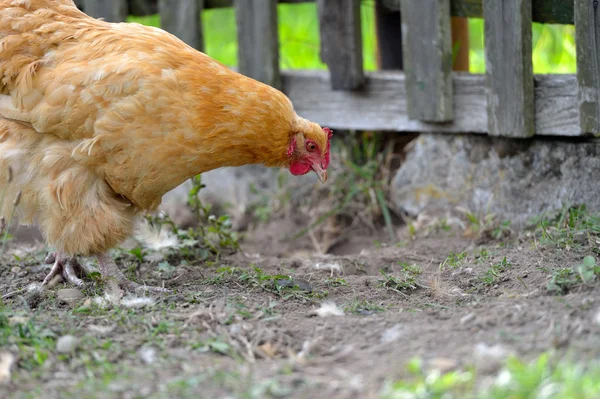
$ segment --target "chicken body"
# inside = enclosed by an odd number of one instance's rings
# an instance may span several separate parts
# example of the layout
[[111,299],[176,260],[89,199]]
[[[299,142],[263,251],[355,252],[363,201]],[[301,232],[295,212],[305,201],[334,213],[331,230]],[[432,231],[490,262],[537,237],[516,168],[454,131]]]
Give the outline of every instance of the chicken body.
[[51,277],[59,272],[71,282],[74,269],[66,266],[70,257],[98,255],[102,273],[114,276],[124,288],[133,288],[105,253],[132,233],[138,214],[157,209],[164,194],[194,175],[220,167],[259,164],[275,167],[289,167],[292,174],[304,174],[313,169],[324,181],[329,160],[329,131],[296,115],[288,98],[280,91],[238,74],[162,30],[137,24],[113,24],[91,18],[78,10],[70,0],[0,0],[0,187],[6,183],[9,166],[14,174],[1,215],[9,215],[12,197],[22,194],[18,209],[21,223],[38,225],[48,243],[58,249]]

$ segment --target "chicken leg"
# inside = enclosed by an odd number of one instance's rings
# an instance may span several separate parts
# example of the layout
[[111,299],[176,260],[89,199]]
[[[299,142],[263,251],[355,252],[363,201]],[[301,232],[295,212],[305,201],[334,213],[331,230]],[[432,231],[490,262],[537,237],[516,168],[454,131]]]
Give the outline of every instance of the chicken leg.
[[55,276],[60,275],[65,281],[69,282],[78,287],[82,287],[86,284],[80,279],[87,274],[84,268],[79,263],[76,258],[72,257],[70,258],[59,252],[51,252],[46,257],[44,261],[45,264],[54,264],[51,270],[42,282],[42,286],[47,285]]
[[[59,252],[50,252],[45,259],[46,264],[54,263],[53,267],[42,283],[43,286],[48,284],[55,276],[60,275],[64,280],[78,287],[82,287],[86,284],[80,278],[88,274],[85,270],[74,257],[70,258]],[[125,276],[111,257],[107,254],[103,254],[96,256],[100,267],[100,273],[104,279],[110,278],[114,278],[122,289],[129,291],[146,290],[152,292],[168,292],[168,290],[162,287],[158,287],[142,285],[131,281]]]
[[114,260],[107,254],[96,255],[100,268],[100,272],[103,278],[114,278],[122,289],[129,291],[146,290],[152,292],[169,292],[166,288],[160,287],[142,285],[129,280],[118,267]]

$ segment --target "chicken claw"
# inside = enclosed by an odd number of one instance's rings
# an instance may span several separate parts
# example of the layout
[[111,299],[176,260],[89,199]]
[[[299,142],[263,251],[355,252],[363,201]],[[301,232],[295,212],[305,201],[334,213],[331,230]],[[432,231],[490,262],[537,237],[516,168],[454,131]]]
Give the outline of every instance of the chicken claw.
[[54,264],[51,270],[42,282],[42,286],[46,286],[52,279],[58,275],[62,277],[65,282],[68,282],[78,287],[84,287],[86,283],[80,278],[87,274],[84,268],[79,263],[76,258],[70,258],[58,253],[54,253],[50,252],[47,256],[44,262],[47,264],[54,263]]
[[108,254],[104,254],[96,256],[100,267],[100,271],[104,279],[113,277],[121,288],[127,291],[141,291],[145,290],[150,292],[165,293],[170,291],[163,287],[148,286],[136,283],[128,279],[118,267],[114,260]]

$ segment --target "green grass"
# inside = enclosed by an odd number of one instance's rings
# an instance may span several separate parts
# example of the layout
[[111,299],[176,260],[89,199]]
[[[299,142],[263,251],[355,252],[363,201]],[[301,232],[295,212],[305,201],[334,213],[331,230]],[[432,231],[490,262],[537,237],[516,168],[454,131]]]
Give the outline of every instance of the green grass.
[[505,271],[512,266],[507,260],[505,256],[501,261],[497,263],[492,265],[480,278],[483,284],[487,286],[491,286],[501,281],[501,274]]
[[575,399],[596,398],[600,397],[600,362],[595,362],[586,366],[566,360],[554,362],[549,354],[544,354],[529,363],[515,358],[508,359],[503,370],[498,373],[488,386],[478,385],[476,381],[476,373],[472,370],[441,373],[435,370],[426,372],[420,359],[412,359],[407,366],[412,378],[386,384],[381,394],[381,399],[398,399],[403,398],[426,399],[476,399],[535,399],[548,398]]
[[551,279],[546,285],[547,290],[553,293],[564,294],[583,285],[587,285],[596,282],[600,274],[600,266],[596,264],[596,259],[592,256],[589,255],[584,257],[582,262],[572,267],[561,268],[553,273]]
[[[280,51],[280,65],[282,69],[327,69],[319,58],[319,33],[316,15],[316,7],[314,3],[305,3],[301,4],[278,4]],[[574,27],[565,25],[545,25],[534,23],[532,28],[533,32],[533,72],[539,74],[554,73],[574,73],[576,69]],[[205,50],[208,55],[231,67],[237,66],[237,45],[234,9],[230,8],[208,9],[202,13],[202,19],[205,41]],[[376,70],[376,46],[374,12],[374,2],[370,1],[362,3],[361,14],[364,66],[366,70]],[[469,19],[470,51],[470,73],[485,73],[485,67],[483,25],[483,19]],[[130,17],[128,20],[155,26],[160,26],[160,20],[158,15],[142,17]]]

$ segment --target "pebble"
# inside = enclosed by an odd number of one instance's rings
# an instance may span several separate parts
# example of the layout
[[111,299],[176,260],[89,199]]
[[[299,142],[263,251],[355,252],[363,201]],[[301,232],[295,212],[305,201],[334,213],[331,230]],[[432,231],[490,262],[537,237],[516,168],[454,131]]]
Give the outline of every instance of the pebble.
[[8,352],[0,352],[0,385],[6,384],[10,382],[11,376],[11,371],[16,359],[14,355]]
[[476,317],[475,313],[469,313],[461,318],[460,320],[460,324],[463,325],[464,325],[474,320]]
[[279,279],[275,281],[276,286],[280,287],[281,288],[291,288],[297,285],[299,289],[306,292],[312,292],[312,288],[310,284],[306,280],[300,279]]
[[152,347],[143,347],[139,350],[138,354],[141,360],[147,364],[155,363],[156,359],[156,351],[157,350]]
[[458,363],[456,360],[449,358],[445,358],[439,357],[441,358],[435,358],[430,361],[429,366],[430,368],[438,370],[443,374],[452,371],[458,367]]
[[61,337],[57,340],[56,347],[57,352],[62,353],[68,353],[72,352],[76,349],[78,341],[77,338],[71,335],[66,335]]
[[389,328],[383,332],[380,341],[382,344],[386,344],[391,343],[398,340],[399,339],[404,335],[404,331],[401,325],[397,324],[390,328]]
[[77,301],[84,298],[85,296],[79,289],[73,288],[69,288],[65,289],[62,289],[57,291],[57,296],[59,300],[66,302],[72,302]]

